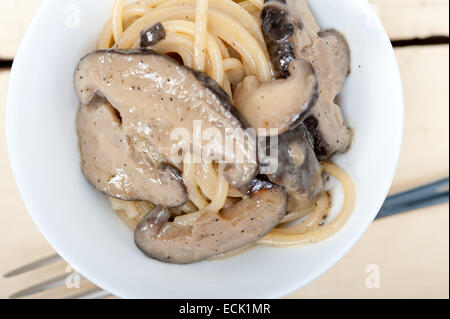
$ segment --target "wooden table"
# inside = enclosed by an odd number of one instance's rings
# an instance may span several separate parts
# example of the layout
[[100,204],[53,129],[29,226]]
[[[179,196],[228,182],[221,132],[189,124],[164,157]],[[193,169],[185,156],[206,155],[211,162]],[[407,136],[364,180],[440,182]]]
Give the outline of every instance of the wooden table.
[[[403,78],[406,106],[405,140],[397,174],[391,192],[399,191],[447,176],[449,172],[449,49],[448,43],[449,27],[449,0],[370,0],[379,14],[392,40],[408,46],[397,47],[396,52]],[[333,268],[314,282],[288,297],[295,298],[449,298],[449,205],[442,205],[376,221],[355,247]],[[0,209],[0,274],[53,253],[52,249],[40,233],[27,213],[16,188],[10,168],[5,145],[4,124],[5,102],[8,83],[10,62],[14,57],[20,39],[30,19],[43,0],[0,0]],[[0,298],[5,298],[19,289],[52,277],[56,271],[65,271],[66,265],[62,262],[35,272],[8,279],[0,278]],[[380,287],[370,289],[366,287],[368,265],[378,265],[380,273]],[[72,293],[66,288],[61,288],[36,296],[51,298],[62,297]],[[405,41],[414,38],[431,38],[426,41]],[[84,282],[83,287],[87,290],[92,284]]]

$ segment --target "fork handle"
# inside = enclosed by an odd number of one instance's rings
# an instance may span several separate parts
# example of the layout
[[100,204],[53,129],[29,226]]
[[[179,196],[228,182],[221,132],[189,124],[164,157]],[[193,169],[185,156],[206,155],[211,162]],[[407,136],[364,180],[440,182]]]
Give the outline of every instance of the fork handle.
[[421,208],[427,207],[444,203],[449,201],[449,177],[436,182],[388,197],[382,207],[376,218],[381,218],[405,212]]

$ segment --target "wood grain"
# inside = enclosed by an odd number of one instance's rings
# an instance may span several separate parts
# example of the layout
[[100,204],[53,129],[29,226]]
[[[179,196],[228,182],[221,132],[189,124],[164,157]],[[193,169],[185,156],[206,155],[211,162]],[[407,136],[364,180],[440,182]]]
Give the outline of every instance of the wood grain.
[[395,40],[417,38],[422,38],[434,36],[449,36],[449,0],[369,0],[379,15],[391,39]]
[[401,70],[405,96],[405,133],[402,152],[395,180],[392,191],[396,192],[430,182],[449,175],[449,45],[440,45],[438,46],[428,46],[401,48],[396,50],[397,59]]
[[13,59],[15,55],[21,39],[29,23],[39,7],[43,2],[43,0],[0,0],[0,60],[6,60]]
[[[449,205],[439,206],[384,219],[374,223],[350,252],[329,271],[314,282],[289,296],[288,298],[415,298],[449,298],[449,256],[448,252],[449,246]],[[365,283],[369,275],[366,268],[371,265],[379,266],[380,284],[379,288],[368,288]]]

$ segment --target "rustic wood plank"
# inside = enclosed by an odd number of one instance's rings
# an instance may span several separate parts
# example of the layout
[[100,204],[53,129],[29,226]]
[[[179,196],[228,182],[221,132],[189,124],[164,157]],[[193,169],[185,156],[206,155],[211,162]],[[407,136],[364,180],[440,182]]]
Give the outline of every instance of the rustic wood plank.
[[396,50],[397,57],[402,75],[405,97],[405,133],[402,153],[392,191],[395,192],[427,183],[449,175],[449,46],[444,44],[439,46],[431,46],[400,48]]
[[43,0],[2,0],[0,3],[0,59],[6,60],[13,59],[16,53],[19,44],[28,24],[40,5],[42,4]]
[[395,40],[415,38],[421,38],[435,36],[449,36],[449,0],[369,0],[379,15],[391,39]]
[[[449,36],[449,31],[448,27],[449,21],[449,0],[369,0],[374,6],[379,13],[382,21],[386,28],[391,39],[397,40],[402,39],[408,39],[418,37],[441,36]],[[26,27],[43,0],[2,0],[0,3],[0,59],[13,59]]]
[[[449,298],[449,292],[449,240],[449,206],[448,204],[426,209],[404,215],[400,215],[375,222],[351,251],[328,272],[311,284],[291,295],[287,298]],[[379,288],[367,288],[366,283],[369,274],[366,270],[369,265],[375,265],[379,268],[380,282]]]

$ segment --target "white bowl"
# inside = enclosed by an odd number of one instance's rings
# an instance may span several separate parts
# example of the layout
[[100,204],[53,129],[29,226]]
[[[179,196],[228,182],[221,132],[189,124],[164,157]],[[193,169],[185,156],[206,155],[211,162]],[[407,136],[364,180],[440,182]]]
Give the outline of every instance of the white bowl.
[[[73,87],[72,75],[79,59],[94,48],[100,31],[112,12],[112,0],[74,0],[70,1],[46,0],[30,25],[15,59],[10,80],[6,121],[9,155],[18,187],[27,208],[41,231],[57,252],[70,264],[92,282],[120,297],[137,298],[262,298],[281,297],[309,283],[334,265],[356,242],[374,219],[391,185],[400,151],[403,127],[403,96],[398,66],[389,40],[377,16],[366,0],[310,0],[313,11],[324,28],[335,27],[347,36],[352,52],[352,71],[340,100],[348,120],[355,131],[354,145],[348,153],[337,158],[336,162],[351,175],[356,185],[357,197],[354,213],[344,228],[330,239],[308,247],[298,248],[273,248],[259,246],[235,258],[214,262],[207,261],[185,266],[164,264],[145,257],[134,245],[132,233],[113,212],[106,197],[93,189],[80,172],[75,122],[78,103]],[[80,18],[78,27],[76,18],[78,13]]]

